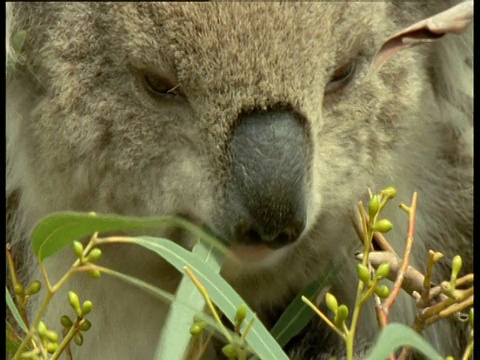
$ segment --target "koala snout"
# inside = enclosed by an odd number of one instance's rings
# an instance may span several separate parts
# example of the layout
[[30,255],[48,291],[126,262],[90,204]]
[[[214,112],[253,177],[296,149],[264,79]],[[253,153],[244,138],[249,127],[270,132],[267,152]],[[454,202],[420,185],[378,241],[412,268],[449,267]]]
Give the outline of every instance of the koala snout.
[[229,228],[229,242],[246,245],[265,245],[272,248],[278,248],[293,242],[299,238],[305,226],[306,218],[305,189],[305,179],[307,170],[306,131],[303,120],[300,116],[292,112],[270,110],[272,111],[255,112],[242,115],[234,129],[229,148],[230,161],[229,168],[229,175],[226,186],[230,219],[223,219]]

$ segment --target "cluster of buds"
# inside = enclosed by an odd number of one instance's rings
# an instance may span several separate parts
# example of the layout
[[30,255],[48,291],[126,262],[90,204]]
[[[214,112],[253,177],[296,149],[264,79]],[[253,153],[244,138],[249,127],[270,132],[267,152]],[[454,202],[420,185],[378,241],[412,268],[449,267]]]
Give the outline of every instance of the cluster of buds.
[[345,327],[345,322],[348,316],[349,312],[348,307],[344,304],[338,305],[338,301],[334,295],[328,292],[325,297],[325,302],[328,309],[334,314],[334,318],[333,322],[335,326],[338,329],[343,332]]
[[[82,243],[78,241],[73,241],[73,247],[74,251],[82,265],[91,264],[97,261],[101,258],[102,252],[99,248],[94,248],[88,251],[83,247]],[[87,273],[93,278],[98,278],[102,275],[99,270],[91,270]]]
[[[388,287],[383,284],[379,284],[379,281],[388,277],[390,270],[390,263],[383,263],[378,267],[376,271],[372,270],[372,274],[368,269],[365,265],[361,264],[357,264],[357,273],[359,278],[364,284],[368,289],[374,287],[375,294],[381,298],[387,298],[390,292]],[[373,272],[373,279],[371,273],[372,275]]]
[[69,301],[70,305],[75,312],[76,316],[76,320],[72,321],[68,315],[63,315],[60,320],[61,323],[64,328],[64,334],[66,334],[73,329],[74,333],[73,338],[74,342],[79,346],[83,344],[83,336],[82,332],[88,331],[91,327],[91,322],[84,317],[91,312],[93,308],[93,303],[87,299],[81,306],[80,300],[77,294],[73,291],[69,291],[68,296]]

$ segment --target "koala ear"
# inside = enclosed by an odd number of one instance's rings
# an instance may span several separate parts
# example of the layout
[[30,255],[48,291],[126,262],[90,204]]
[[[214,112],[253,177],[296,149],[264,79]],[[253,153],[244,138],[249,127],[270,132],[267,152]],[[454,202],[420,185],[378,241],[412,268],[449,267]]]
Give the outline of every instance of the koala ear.
[[371,67],[371,71],[378,71],[381,66],[391,57],[400,50],[424,43],[428,43],[438,39],[449,33],[461,34],[473,20],[473,1],[467,1],[452,7],[431,17],[425,19],[410,26],[391,37],[386,40],[377,52],[372,61]]

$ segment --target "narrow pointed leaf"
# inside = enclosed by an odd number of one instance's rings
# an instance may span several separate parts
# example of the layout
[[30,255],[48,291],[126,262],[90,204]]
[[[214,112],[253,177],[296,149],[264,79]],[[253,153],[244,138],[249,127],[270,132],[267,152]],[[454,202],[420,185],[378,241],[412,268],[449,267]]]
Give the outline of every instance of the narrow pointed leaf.
[[382,331],[368,357],[368,360],[386,359],[399,348],[405,346],[409,346],[414,348],[423,354],[428,360],[439,360],[444,359],[424,338],[409,327],[405,325],[397,323],[390,323]]

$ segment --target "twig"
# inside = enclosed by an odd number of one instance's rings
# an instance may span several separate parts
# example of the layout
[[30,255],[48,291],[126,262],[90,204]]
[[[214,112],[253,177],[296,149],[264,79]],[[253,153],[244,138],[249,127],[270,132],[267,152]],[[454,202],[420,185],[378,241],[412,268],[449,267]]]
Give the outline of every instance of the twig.
[[346,338],[345,334],[340,331],[317,307],[307,298],[303,295],[301,298],[303,302],[304,302],[318,315],[343,339],[346,340]]
[[209,296],[207,291],[198,279],[193,273],[189,267],[185,266],[184,269],[185,271],[204,298],[212,314],[222,330],[227,340],[231,343],[233,342],[233,339],[223,324]]
[[403,209],[408,209],[409,221],[406,245],[402,262],[402,264],[398,272],[394,285],[390,294],[382,304],[379,309],[378,314],[381,320],[381,324],[387,324],[390,310],[397,297],[399,293],[402,288],[402,284],[404,280],[406,272],[410,262],[411,252],[413,246],[413,242],[415,226],[415,219],[417,203],[417,199],[418,195],[417,192],[414,192],[411,204],[409,208],[401,205]]

